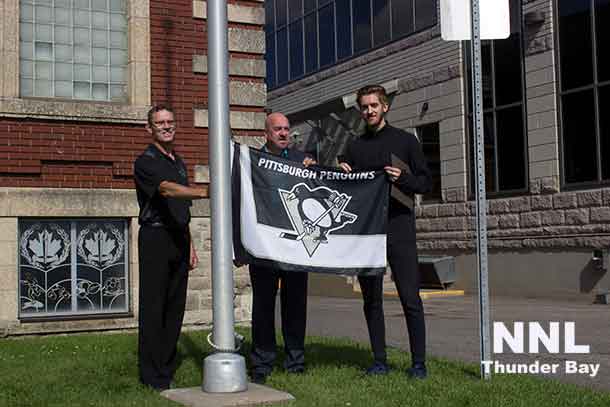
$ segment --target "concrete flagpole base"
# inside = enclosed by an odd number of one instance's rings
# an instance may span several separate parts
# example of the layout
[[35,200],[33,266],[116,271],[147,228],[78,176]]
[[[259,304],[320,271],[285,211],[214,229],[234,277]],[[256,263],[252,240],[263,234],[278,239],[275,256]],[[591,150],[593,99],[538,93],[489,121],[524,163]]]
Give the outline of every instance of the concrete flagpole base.
[[209,393],[203,392],[201,387],[197,387],[167,390],[162,392],[161,396],[186,406],[199,407],[218,407],[249,406],[266,405],[290,401],[295,399],[291,394],[273,389],[269,387],[252,383],[248,383],[246,391],[231,393]]

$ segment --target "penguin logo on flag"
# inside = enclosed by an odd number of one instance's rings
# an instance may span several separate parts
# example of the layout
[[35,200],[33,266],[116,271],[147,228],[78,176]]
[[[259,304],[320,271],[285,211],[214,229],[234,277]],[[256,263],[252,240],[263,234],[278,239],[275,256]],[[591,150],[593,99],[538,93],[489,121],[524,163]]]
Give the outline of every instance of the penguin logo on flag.
[[357,215],[344,211],[352,197],[326,187],[317,187],[311,190],[305,183],[299,183],[289,191],[279,189],[278,191],[285,209],[289,217],[295,233],[281,233],[280,238],[301,241],[309,256],[312,257],[320,244],[327,244],[329,233],[342,228],[347,224],[354,223],[357,219]]

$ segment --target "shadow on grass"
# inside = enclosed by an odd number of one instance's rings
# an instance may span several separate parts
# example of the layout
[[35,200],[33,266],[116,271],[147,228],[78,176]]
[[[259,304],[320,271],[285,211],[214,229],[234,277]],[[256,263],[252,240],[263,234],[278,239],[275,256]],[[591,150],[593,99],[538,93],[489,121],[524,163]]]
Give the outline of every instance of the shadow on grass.
[[[328,338],[308,338],[305,347],[305,359],[307,368],[342,366],[348,365],[355,368],[367,368],[372,362],[372,353],[368,347],[352,341],[332,339],[332,343]],[[186,362],[194,363],[199,373],[203,375],[203,360],[208,356],[214,353],[206,341],[207,332],[182,334],[180,338],[180,351],[178,357],[178,367]],[[249,356],[252,344],[248,334],[238,352],[245,358],[249,370],[250,366]],[[276,348],[277,356],[275,366],[282,369],[285,357],[283,341],[278,336],[278,344]]]
[[306,365],[313,368],[317,367],[340,366],[348,365],[355,368],[360,368],[364,369],[370,366],[372,362],[372,354],[370,350],[364,348],[358,344],[354,343],[347,343],[339,345],[327,343],[322,340],[317,340],[306,343]]
[[203,361],[205,357],[212,353],[210,348],[205,348],[199,343],[197,343],[189,334],[182,334],[179,340],[179,344],[184,352],[179,351],[177,364],[178,368],[186,361],[191,360],[198,371],[199,375],[203,376]]

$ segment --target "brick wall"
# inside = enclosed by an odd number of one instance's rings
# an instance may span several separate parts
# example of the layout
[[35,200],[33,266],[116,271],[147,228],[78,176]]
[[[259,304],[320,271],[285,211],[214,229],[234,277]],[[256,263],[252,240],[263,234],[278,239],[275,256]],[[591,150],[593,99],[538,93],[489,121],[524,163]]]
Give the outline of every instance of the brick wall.
[[[0,241],[4,250],[0,251],[0,335],[5,334],[127,328],[137,326],[138,271],[137,238],[137,207],[132,176],[134,160],[152,139],[145,129],[145,107],[132,110],[111,104],[92,104],[88,107],[79,107],[80,103],[49,101],[27,101],[0,98],[0,226]],[[132,318],[45,322],[22,324],[18,319],[17,224],[19,217],[109,217],[130,219],[130,308],[134,314]],[[208,158],[206,2],[198,0],[149,0],[150,50],[150,98],[152,104],[168,104],[175,110],[178,123],[177,150],[185,159],[192,182],[208,182],[205,175]],[[263,3],[259,0],[229,1],[228,9],[229,25],[231,125],[235,136],[243,141],[262,137],[266,98],[264,62]],[[198,268],[190,273],[185,324],[210,324],[212,317],[209,201],[196,201],[192,209],[191,230],[200,261]],[[250,301],[249,279],[245,269],[235,270],[235,321],[248,321],[250,316]]]
[[[150,136],[144,129],[144,122],[132,123],[113,123],[113,120],[91,122],[39,119],[20,119],[0,118],[0,185],[8,187],[95,188],[133,188],[132,165],[135,158],[150,141]],[[177,151],[185,158],[192,179],[195,164],[206,164],[208,147],[207,127],[195,127],[193,110],[207,107],[208,96],[207,75],[193,70],[193,57],[207,52],[206,20],[194,16],[192,0],[150,0],[151,77],[151,100],[153,104],[164,103],[175,108],[179,126],[177,137]],[[264,92],[263,86],[263,103],[242,107],[247,104],[241,100],[240,107],[233,103],[232,110],[238,112],[263,112]],[[247,85],[251,83],[263,84],[263,78],[244,75],[231,81],[233,87],[240,83]],[[241,126],[236,135],[262,136],[259,125]],[[229,22],[230,29],[261,31],[261,24]],[[263,61],[262,53],[247,52],[237,49],[230,55]],[[243,1],[232,4],[233,8],[262,9],[261,3],[254,1]],[[241,95],[241,99],[248,99],[253,96],[245,90]],[[232,99],[240,98],[240,90],[232,92]],[[257,119],[260,123],[265,117],[258,115]]]

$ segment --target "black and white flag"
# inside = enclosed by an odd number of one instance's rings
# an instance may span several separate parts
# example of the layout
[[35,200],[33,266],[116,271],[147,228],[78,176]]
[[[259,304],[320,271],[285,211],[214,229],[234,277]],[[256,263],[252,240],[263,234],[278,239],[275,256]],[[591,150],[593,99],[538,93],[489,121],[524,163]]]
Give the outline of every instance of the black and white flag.
[[382,171],[355,172],[348,174],[339,169],[322,167],[306,168],[299,162],[294,162],[235,143],[233,151],[233,245],[235,261],[240,264],[258,264],[287,270],[351,275],[383,273],[386,268],[386,236],[388,184]]

